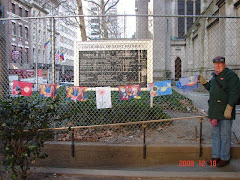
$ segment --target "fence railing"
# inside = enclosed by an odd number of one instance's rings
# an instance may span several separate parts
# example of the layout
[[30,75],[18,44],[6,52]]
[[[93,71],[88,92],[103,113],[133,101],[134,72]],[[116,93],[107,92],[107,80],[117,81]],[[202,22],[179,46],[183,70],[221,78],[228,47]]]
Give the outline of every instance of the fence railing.
[[[132,135],[137,137],[136,143],[141,141],[140,135],[143,128],[138,126],[150,120],[148,136],[152,143],[196,143],[194,138],[195,134],[191,129],[199,124],[187,118],[181,121],[174,121],[174,119],[189,117],[202,117],[202,112],[208,109],[208,92],[199,84],[194,91],[184,92],[176,86],[180,78],[202,74],[209,80],[213,71],[212,60],[216,55],[226,56],[226,64],[239,75],[240,64],[239,53],[240,41],[239,35],[240,17],[208,16],[134,15],[108,16],[114,22],[118,22],[116,28],[113,23],[108,25],[109,38],[105,40],[101,33],[103,29],[95,23],[91,24],[92,19],[101,19],[102,16],[83,16],[90,26],[86,26],[88,39],[85,43],[79,39],[80,30],[78,26],[70,26],[68,21],[80,16],[71,16],[21,17],[0,19],[0,28],[4,29],[0,34],[0,92],[1,98],[13,94],[13,81],[26,81],[34,84],[32,95],[26,98],[30,100],[51,101],[51,97],[45,98],[39,95],[41,91],[39,85],[48,84],[56,84],[61,85],[58,90],[58,110],[59,116],[69,113],[71,117],[65,121],[51,121],[51,128],[63,129],[70,126],[84,128],[97,127],[95,132],[86,131],[74,137],[83,141],[99,141],[107,143],[128,143],[133,141]],[[110,87],[111,91],[110,97],[112,105],[110,109],[97,109],[96,92],[97,87]],[[125,86],[129,88],[141,84],[141,99],[121,100],[119,86]],[[173,91],[167,95],[161,93],[164,88],[155,87],[160,96],[152,95],[148,84],[170,80],[170,86],[163,86]],[[71,86],[86,87],[86,101],[74,101],[72,97],[81,92],[71,89],[67,92],[66,88]],[[203,142],[210,144],[210,123],[205,123],[202,130],[206,137]],[[239,121],[234,121],[233,127],[236,137],[240,137],[239,131],[240,127]],[[187,28],[187,20],[190,16],[196,20]],[[114,124],[123,125],[125,128],[116,129]],[[185,19],[184,24],[177,24],[181,17]],[[181,134],[188,134],[190,132],[191,138],[187,138]],[[162,132],[166,137],[162,139],[158,136]],[[64,134],[58,140],[67,139]],[[182,32],[186,33],[184,37],[179,36]],[[100,137],[100,134],[109,136],[104,138]],[[139,37],[139,34],[144,34],[144,37]],[[109,126],[108,131],[103,129]],[[94,132],[96,137],[91,138]],[[148,27],[147,30],[140,27]]]

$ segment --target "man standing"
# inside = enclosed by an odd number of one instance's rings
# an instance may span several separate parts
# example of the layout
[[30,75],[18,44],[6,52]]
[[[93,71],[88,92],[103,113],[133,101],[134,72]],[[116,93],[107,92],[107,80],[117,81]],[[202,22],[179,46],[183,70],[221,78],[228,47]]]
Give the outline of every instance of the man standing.
[[230,163],[230,158],[231,134],[231,130],[233,119],[235,119],[235,107],[239,97],[240,91],[240,84],[239,77],[233,71],[226,67],[225,58],[219,56],[213,59],[214,69],[215,70],[212,74],[212,77],[208,83],[203,76],[199,74],[199,80],[202,85],[208,90],[210,94],[210,98],[208,102],[209,107],[208,112],[208,116],[212,125],[212,160],[207,162],[210,166],[211,161],[216,161],[216,167],[222,167]]

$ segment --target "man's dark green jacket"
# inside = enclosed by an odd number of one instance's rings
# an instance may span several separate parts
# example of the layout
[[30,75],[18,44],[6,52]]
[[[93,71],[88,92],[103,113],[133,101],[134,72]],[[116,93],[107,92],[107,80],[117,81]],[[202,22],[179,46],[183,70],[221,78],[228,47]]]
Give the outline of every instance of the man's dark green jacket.
[[[236,73],[229,69],[230,68],[225,68],[222,72],[217,75],[213,72],[212,74],[213,76],[210,81],[203,85],[208,90],[210,94],[210,98],[208,102],[209,107],[208,111],[208,115],[210,119],[215,119],[222,120],[227,118],[224,118],[224,112],[227,104],[228,104],[233,107],[232,115],[231,119],[235,119],[235,104],[236,104],[240,94],[240,83],[239,78]],[[221,84],[225,91],[217,84],[216,79],[218,80],[219,84]]]

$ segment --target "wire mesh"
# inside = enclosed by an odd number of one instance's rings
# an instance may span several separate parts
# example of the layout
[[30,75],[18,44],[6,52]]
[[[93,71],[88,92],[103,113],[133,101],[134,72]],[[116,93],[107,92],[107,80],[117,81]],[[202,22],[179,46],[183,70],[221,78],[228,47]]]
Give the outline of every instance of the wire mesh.
[[[40,84],[60,84],[57,94],[57,117],[50,121],[52,128],[82,126],[100,125],[175,118],[206,115],[208,107],[207,101],[209,97],[208,93],[199,83],[197,89],[187,92],[177,88],[176,84],[180,78],[195,75],[202,74],[209,80],[213,71],[212,59],[219,55],[226,57],[227,66],[232,69],[239,75],[240,71],[239,48],[240,40],[239,36],[240,22],[238,18],[194,17],[194,23],[186,28],[185,23],[181,26],[176,23],[184,18],[187,22],[187,17],[178,17],[152,16],[110,16],[108,20],[109,24],[105,33],[101,23],[103,17],[97,16],[85,17],[87,33],[87,42],[79,39],[81,32],[79,26],[75,23],[76,17],[53,17],[1,19],[0,57],[1,61],[0,71],[1,77],[1,99],[8,95],[13,98],[13,81],[26,81],[34,84],[32,95],[25,98],[41,101],[50,101],[54,98],[40,96]],[[190,120],[147,123],[147,143],[152,144],[157,143],[199,143],[199,121],[194,118]],[[81,141],[111,143],[142,143],[143,130],[141,124],[123,126],[90,128],[75,130],[75,139]],[[111,87],[111,108],[97,109],[96,96],[96,87]],[[147,84],[167,80],[171,81],[172,94],[152,97]],[[141,86],[140,99],[120,100],[119,86],[129,86],[138,84]],[[67,88],[73,86],[87,87],[85,101],[79,101],[69,100],[68,93],[74,95],[74,92],[66,92]],[[206,118],[203,128],[203,143],[210,144],[211,137],[210,133],[211,129],[210,124]],[[237,143],[240,137],[239,130],[239,121],[234,121],[232,143]],[[54,140],[65,141],[72,139],[67,131],[59,131]],[[126,29],[126,22],[133,22],[137,20],[136,32],[130,28]],[[64,120],[57,120],[66,114],[70,115]],[[165,91],[159,88],[154,91]],[[181,32],[185,32],[184,37]],[[235,118],[239,120],[239,115]],[[143,29],[147,26],[148,30]]]

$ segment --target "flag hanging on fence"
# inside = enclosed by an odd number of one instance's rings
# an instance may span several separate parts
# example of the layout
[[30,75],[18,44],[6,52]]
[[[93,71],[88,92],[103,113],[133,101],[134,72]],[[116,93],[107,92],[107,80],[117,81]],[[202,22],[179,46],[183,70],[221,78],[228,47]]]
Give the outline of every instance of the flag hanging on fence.
[[32,93],[33,83],[25,82],[17,81],[13,81],[13,95],[17,95],[28,96],[32,96]]
[[44,44],[44,48],[46,48],[46,46],[50,43],[51,39],[50,38],[48,39],[47,40]]
[[153,97],[157,96],[168,95],[172,94],[171,81],[169,80],[165,81],[161,81],[147,84],[149,85],[148,86],[150,92],[150,96]]
[[182,78],[179,79],[181,80],[179,80],[181,84],[181,88],[183,89],[183,92],[191,91],[197,88],[198,86],[198,82],[197,84],[198,80],[198,75],[193,75],[195,76],[190,76]]
[[138,99],[141,99],[141,89],[140,85],[129,85],[125,86],[118,86],[120,98],[122,100]]
[[64,61],[64,55],[63,50],[60,54],[60,60]]
[[97,109],[108,108],[112,108],[111,97],[111,88],[109,87],[96,87],[96,99]]
[[65,99],[70,100],[72,100],[76,102],[77,101],[86,101],[87,99],[87,92],[86,94],[87,87],[80,87],[66,86],[66,90],[67,98]]
[[38,86],[40,86],[40,97],[49,97],[56,98],[58,92],[59,86],[60,85],[52,84],[43,84]]

